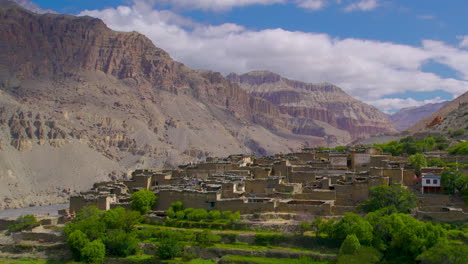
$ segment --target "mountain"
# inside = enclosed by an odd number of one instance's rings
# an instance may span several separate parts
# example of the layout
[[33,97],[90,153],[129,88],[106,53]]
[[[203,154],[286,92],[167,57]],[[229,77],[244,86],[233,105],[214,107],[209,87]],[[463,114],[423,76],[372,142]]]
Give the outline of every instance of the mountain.
[[448,103],[446,100],[445,102],[429,104],[417,107],[410,107],[401,109],[397,112],[388,116],[397,130],[402,131],[417,123],[420,120],[430,115],[435,112]]
[[[421,120],[414,125],[407,129],[407,132],[411,134],[422,134],[420,135],[438,134],[449,135],[451,131],[462,129],[466,129],[468,126],[468,92],[466,92],[460,96],[452,101],[449,102],[436,112],[429,116]],[[467,138],[466,132],[462,137],[465,139]]]
[[375,108],[351,97],[338,87],[329,83],[319,84],[312,84],[288,79],[274,73],[266,71],[255,71],[240,75],[232,73],[226,77],[230,80],[237,83],[251,95],[262,98],[278,107],[281,114],[287,115],[287,125],[295,134],[305,134],[321,136],[327,138],[327,143],[336,145],[345,144],[357,139],[366,138],[374,134],[394,132],[390,121],[385,115]]
[[[336,144],[326,133],[337,134],[343,133],[342,141],[390,130],[383,127],[390,124],[384,118],[377,122],[360,122],[362,115],[375,115],[372,120],[380,119],[381,113],[363,111],[371,108],[349,97],[349,104],[342,102],[340,111],[351,118],[338,118],[328,112],[324,104],[320,114],[331,117],[308,121],[308,115],[315,115],[306,109],[295,117],[268,99],[248,92],[216,72],[193,70],[174,60],[163,50],[158,48],[146,37],[135,32],[117,32],[110,30],[100,19],[50,14],[39,15],[28,11],[9,1],[0,0],[0,116],[0,208],[63,202],[70,193],[88,189],[96,181],[123,177],[136,168],[167,167],[202,159],[208,156],[224,156],[235,153],[256,153],[262,155],[293,151],[305,146]],[[335,120],[336,126],[330,125],[323,120]]]

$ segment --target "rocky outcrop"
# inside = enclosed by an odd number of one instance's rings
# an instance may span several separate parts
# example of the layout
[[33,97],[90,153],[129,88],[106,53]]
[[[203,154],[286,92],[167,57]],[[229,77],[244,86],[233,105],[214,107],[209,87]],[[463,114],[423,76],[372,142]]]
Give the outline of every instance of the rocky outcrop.
[[[352,139],[365,138],[375,134],[393,132],[395,132],[387,117],[375,108],[359,101],[351,97],[339,88],[331,84],[313,84],[290,80],[274,73],[262,71],[256,71],[241,75],[231,74],[226,77],[232,81],[237,83],[245,90],[256,97],[260,97],[279,107],[280,113],[292,117],[294,121],[289,123],[291,130],[297,134],[324,136],[324,130],[317,127],[317,123],[311,126],[310,120],[315,120],[323,122],[337,128],[336,134],[331,135],[341,139],[342,142],[349,140],[347,133],[349,133]],[[337,131],[341,129],[343,133]]]
[[440,103],[428,104],[418,107],[414,107],[402,108],[397,112],[389,116],[395,128],[400,131],[404,130],[415,124],[420,120],[430,115],[435,112],[449,102],[442,102]]
[[[448,135],[450,130],[465,129],[468,125],[468,92],[465,93],[453,100],[447,103],[437,111],[430,115],[422,119],[418,122],[407,129],[406,132],[412,134],[439,134]],[[427,125],[432,123],[432,125]]]

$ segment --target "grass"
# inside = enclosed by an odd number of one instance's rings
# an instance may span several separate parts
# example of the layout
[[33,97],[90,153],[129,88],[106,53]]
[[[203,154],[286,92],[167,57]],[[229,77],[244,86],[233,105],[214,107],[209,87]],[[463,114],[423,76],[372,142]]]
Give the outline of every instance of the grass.
[[325,254],[328,255],[336,255],[336,253],[324,253],[317,250],[298,249],[296,248],[289,248],[274,246],[266,246],[252,245],[244,243],[235,243],[233,244],[215,244],[213,247],[217,248],[232,249],[252,250],[257,251],[267,251],[273,249],[284,250],[292,252],[303,253]]
[[282,232],[262,231],[242,230],[223,230],[211,229],[193,228],[173,227],[158,225],[144,224],[140,224],[136,226],[139,228],[159,229],[161,230],[165,229],[176,230],[184,230],[199,231],[201,232],[205,230],[209,230],[213,232],[213,233],[222,234],[274,234],[283,234]]
[[267,258],[265,257],[242,256],[235,255],[230,255],[222,257],[223,263],[230,264],[237,264],[235,263],[243,264],[247,263],[250,264],[326,264],[331,263],[331,261],[319,260],[315,260],[310,258],[290,259]]
[[42,260],[26,258],[18,259],[8,259],[0,258],[0,263],[3,264],[80,264],[77,262],[65,260]]

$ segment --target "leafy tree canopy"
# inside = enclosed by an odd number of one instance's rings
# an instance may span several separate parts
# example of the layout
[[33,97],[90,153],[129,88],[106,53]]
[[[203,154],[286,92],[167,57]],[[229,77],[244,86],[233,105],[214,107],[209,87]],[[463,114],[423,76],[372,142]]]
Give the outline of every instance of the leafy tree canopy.
[[131,195],[131,208],[134,210],[138,211],[143,215],[150,211],[157,199],[156,195],[152,191],[143,189],[139,191],[135,192]]
[[408,213],[416,207],[417,197],[410,191],[400,186],[393,185],[391,186],[384,185],[375,187],[369,189],[369,199],[363,203],[358,206],[358,209],[367,212],[371,212],[383,209],[385,208],[388,213],[397,212],[404,213]]

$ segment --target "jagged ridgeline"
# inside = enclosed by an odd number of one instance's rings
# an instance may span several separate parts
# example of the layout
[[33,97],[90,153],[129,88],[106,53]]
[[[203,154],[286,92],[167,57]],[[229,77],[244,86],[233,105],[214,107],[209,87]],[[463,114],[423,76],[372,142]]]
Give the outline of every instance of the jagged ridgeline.
[[[256,87],[230,81],[219,73],[209,71],[193,70],[174,60],[163,50],[158,48],[146,37],[136,32],[117,32],[110,30],[100,19],[51,14],[39,15],[28,11],[11,2],[1,0],[0,5],[0,104],[2,108],[0,132],[0,175],[4,183],[0,187],[0,207],[14,207],[65,201],[64,194],[89,188],[93,182],[121,176],[134,168],[149,167],[166,167],[214,156],[225,156],[235,153],[256,153],[260,155],[293,151],[305,146],[344,144],[373,134],[393,131],[390,121],[378,110],[348,96],[340,89],[331,85],[314,85],[291,81],[278,77],[281,82],[268,82],[270,92],[255,91]],[[284,98],[296,98],[291,102],[286,102]],[[287,93],[282,92],[287,84]],[[269,80],[268,73],[264,79]]]

